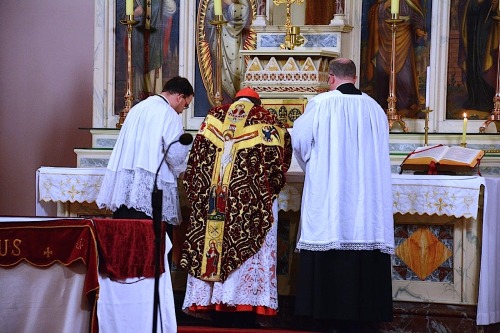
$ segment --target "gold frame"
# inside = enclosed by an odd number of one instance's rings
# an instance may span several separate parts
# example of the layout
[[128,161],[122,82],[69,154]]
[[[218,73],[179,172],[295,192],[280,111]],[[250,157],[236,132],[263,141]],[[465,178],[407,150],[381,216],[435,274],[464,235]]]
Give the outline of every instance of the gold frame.
[[[206,37],[207,36],[206,27],[211,25],[206,20],[208,4],[214,0],[201,0],[198,9],[196,24],[197,29],[196,40],[197,61],[199,65],[201,77],[207,93],[207,98],[212,106],[216,105],[214,82],[215,74],[213,68],[215,61],[212,56],[210,44]],[[250,32],[244,42],[244,49],[250,50],[255,49],[257,42],[257,35],[254,29],[250,27]],[[257,8],[255,0],[247,0],[251,6],[252,10],[252,18],[255,18],[257,14]],[[245,57],[245,65],[249,61]]]

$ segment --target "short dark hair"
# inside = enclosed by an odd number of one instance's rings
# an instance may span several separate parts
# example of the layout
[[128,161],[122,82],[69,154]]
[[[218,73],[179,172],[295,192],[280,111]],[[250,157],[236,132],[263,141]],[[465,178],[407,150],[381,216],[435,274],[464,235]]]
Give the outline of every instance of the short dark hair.
[[186,96],[190,96],[193,95],[194,97],[194,91],[193,87],[189,81],[186,78],[178,76],[175,76],[168,80],[163,87],[162,92],[167,92],[171,94],[178,94]]
[[330,74],[332,74],[340,78],[344,79],[351,78],[355,78],[356,76],[356,66],[352,60],[351,59],[343,58],[337,58],[335,59],[330,61],[329,66],[329,70]]

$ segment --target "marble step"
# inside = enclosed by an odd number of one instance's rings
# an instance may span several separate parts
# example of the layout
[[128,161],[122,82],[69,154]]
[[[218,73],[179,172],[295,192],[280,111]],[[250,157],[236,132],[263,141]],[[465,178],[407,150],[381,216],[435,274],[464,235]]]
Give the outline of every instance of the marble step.
[[[79,148],[73,149],[77,156],[77,167],[106,167],[113,148],[119,133],[119,129],[109,128],[92,128],[83,130],[89,130],[92,136],[92,148]],[[467,135],[467,147],[475,149],[482,149],[486,151],[486,156],[482,159],[480,168],[482,174],[500,174],[500,145],[499,134],[484,134],[472,133]],[[399,167],[408,153],[419,147],[423,146],[425,141],[425,135],[422,133],[390,133],[390,148],[392,172],[399,173]],[[428,145],[442,144],[447,145],[458,145],[462,139],[462,134],[458,133],[429,133],[427,140]],[[294,157],[290,171],[295,172],[302,172]],[[293,139],[293,127],[290,131]]]

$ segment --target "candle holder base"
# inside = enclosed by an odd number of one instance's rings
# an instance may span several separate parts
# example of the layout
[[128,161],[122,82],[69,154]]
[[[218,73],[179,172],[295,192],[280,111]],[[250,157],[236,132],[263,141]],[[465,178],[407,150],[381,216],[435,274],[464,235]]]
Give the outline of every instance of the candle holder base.
[[390,132],[394,125],[395,124],[399,124],[403,131],[404,132],[408,132],[408,128],[405,123],[401,117],[397,112],[395,108],[389,107],[386,112],[386,114],[388,119],[389,129]]
[[398,119],[400,120],[389,120],[389,131],[393,130],[392,129],[394,124],[399,124],[403,131],[404,132],[408,132],[408,128],[405,123],[402,119]]
[[460,146],[465,148],[467,144],[468,143],[460,143]]
[[497,133],[500,133],[500,111],[496,110],[495,111],[494,110],[490,116],[490,119],[486,120],[483,124],[479,129],[480,134],[481,133],[485,133],[487,127],[492,123],[494,123],[496,127],[497,131]]

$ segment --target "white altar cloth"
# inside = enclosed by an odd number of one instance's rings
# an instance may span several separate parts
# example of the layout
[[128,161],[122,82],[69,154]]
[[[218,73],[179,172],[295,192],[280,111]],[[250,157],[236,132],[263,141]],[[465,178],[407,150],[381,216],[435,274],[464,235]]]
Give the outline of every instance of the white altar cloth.
[[71,168],[41,167],[39,171],[38,189],[39,193],[39,200],[47,202],[49,201],[60,202],[94,202],[99,192],[101,183],[107,168]]
[[456,176],[434,175],[404,175],[392,174],[393,204],[394,213],[409,214],[423,214],[443,216],[441,215],[470,218],[477,218],[480,188],[484,183],[484,178],[477,176]]
[[482,244],[479,291],[478,299],[477,320],[477,325],[487,325],[500,322],[500,206],[500,178],[490,177],[486,177],[484,204]]
[[[106,168],[73,168],[51,167],[42,167],[37,170],[37,198],[36,207],[37,215],[41,215],[51,210],[42,202],[79,202],[81,203],[86,202],[90,203],[96,200],[105,172]],[[285,211],[297,211],[300,209],[301,189],[296,186],[287,183],[279,195],[278,202],[278,209]],[[55,208],[50,211],[54,212]]]

